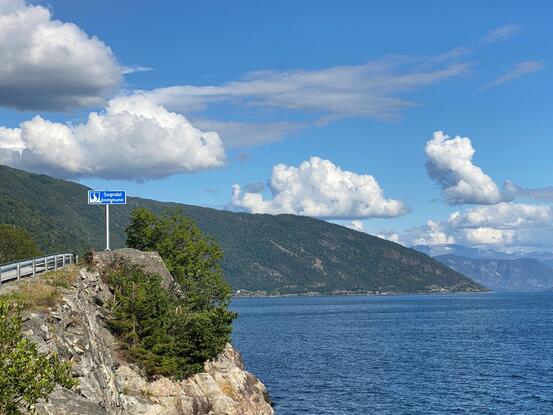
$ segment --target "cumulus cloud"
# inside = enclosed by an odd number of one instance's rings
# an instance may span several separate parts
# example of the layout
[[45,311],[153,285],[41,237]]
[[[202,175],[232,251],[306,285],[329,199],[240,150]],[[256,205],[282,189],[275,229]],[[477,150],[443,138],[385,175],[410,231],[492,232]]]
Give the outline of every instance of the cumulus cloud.
[[[399,234],[395,231],[386,229],[387,230],[382,230],[373,235],[379,238],[391,241],[397,243],[402,244],[402,242]],[[362,220],[353,220],[349,223],[344,225],[348,228],[356,231],[366,233],[370,233],[366,229]]]
[[449,234],[449,230],[447,224],[428,220],[426,225],[408,230],[404,236],[405,239],[410,242],[410,245],[433,245],[452,244],[457,242],[453,235]]
[[382,239],[388,240],[403,245],[400,235],[392,230],[381,230],[380,232],[375,235],[376,236]]
[[491,206],[482,206],[466,210],[465,212],[455,212],[448,218],[448,226],[459,235],[459,239],[468,244],[497,245],[509,245],[516,244],[523,245],[535,243],[544,243],[548,240],[544,236],[552,231],[553,223],[553,213],[551,207],[542,205],[506,203],[501,203]]
[[514,230],[508,229],[498,229],[486,227],[480,227],[478,228],[462,230],[466,241],[472,244],[483,245],[506,245],[510,244],[514,241],[516,234]]
[[0,105],[25,110],[68,110],[76,107],[100,105],[104,98],[118,87],[122,78],[123,69],[118,63],[109,47],[96,37],[91,37],[74,24],[53,20],[50,10],[42,6],[25,4],[23,0],[0,0]]
[[373,176],[367,175],[361,175],[348,171],[343,170],[328,160],[324,160],[317,157],[312,157],[297,167],[281,164],[274,166],[270,183],[273,198],[267,199],[262,194],[243,192],[238,184],[233,185],[232,206],[254,213],[267,213],[274,214],[287,213],[332,219],[357,219],[373,217],[395,217],[405,214],[408,210],[404,203],[398,200],[384,198],[382,189]]
[[494,87],[502,84],[522,77],[531,74],[535,73],[543,69],[544,65],[542,62],[530,60],[514,64],[511,69],[501,76],[480,89],[486,89]]
[[457,136],[452,139],[441,131],[434,132],[433,138],[426,143],[425,152],[427,160],[426,165],[428,175],[440,185],[445,200],[451,204],[459,204],[463,203],[474,204],[493,204],[503,201],[505,197],[491,178],[483,172],[481,168],[472,163],[472,159],[475,152],[471,142],[470,138]]
[[520,246],[552,246],[551,236],[553,232],[553,210],[550,206],[502,202],[498,204],[489,206],[480,206],[452,213],[447,220],[439,222],[429,220],[426,226],[414,228],[407,231],[403,237],[413,245],[436,245],[456,243],[471,245]]
[[70,178],[93,177],[136,180],[155,179],[175,174],[223,166],[225,158],[224,149],[218,134],[214,132],[205,132],[195,127],[183,116],[169,111],[161,106],[153,104],[143,97],[122,97],[111,100],[103,113],[93,112],[89,114],[87,122],[75,125],[52,122],[37,116],[14,129],[0,128],[0,163],[33,171],[37,171]]
[[365,232],[365,228],[363,222],[359,220],[352,220],[350,224],[346,225],[346,227],[359,232]]
[[551,207],[542,205],[522,204],[508,203],[504,202],[490,206],[481,206],[469,209],[463,212],[456,212],[450,215],[448,222],[457,227],[489,227],[507,229],[512,229],[533,226],[545,225],[551,223],[553,219]]

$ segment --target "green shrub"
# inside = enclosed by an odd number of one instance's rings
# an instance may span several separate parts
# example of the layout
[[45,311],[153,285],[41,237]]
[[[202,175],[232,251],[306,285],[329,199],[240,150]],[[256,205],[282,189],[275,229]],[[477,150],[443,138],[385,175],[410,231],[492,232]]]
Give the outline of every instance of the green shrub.
[[20,307],[8,303],[0,300],[0,413],[7,415],[20,414],[22,409],[33,413],[35,405],[40,398],[46,398],[54,389],[58,385],[68,388],[76,386],[76,381],[71,377],[69,364],[61,362],[56,355],[49,356],[38,352],[36,344],[27,339],[23,338],[21,331]]
[[145,251],[157,251],[163,259],[168,269],[174,278],[182,287],[185,294],[184,299],[191,310],[206,310],[219,307],[227,308],[232,294],[230,287],[224,279],[220,262],[223,256],[221,249],[214,239],[203,234],[193,221],[178,210],[168,215],[158,217],[146,208],[139,208],[132,211],[130,224],[126,230],[127,236],[127,246]]
[[216,357],[230,340],[233,319],[237,316],[228,309],[231,296],[231,289],[223,277],[220,264],[223,254],[217,243],[211,238],[205,236],[192,220],[178,211],[159,217],[143,207],[132,211],[130,224],[126,230],[128,247],[159,253],[175,281],[175,288],[169,292],[162,289],[159,277],[147,274],[136,268],[121,264],[111,274],[110,278],[116,293],[116,299],[111,326],[127,349],[130,356],[141,362],[150,375],[161,374],[181,378],[201,371],[206,360]]
[[120,262],[115,264],[109,272],[107,281],[114,289],[114,300],[111,311],[111,317],[108,323],[125,349],[129,357],[145,368],[149,376],[162,375],[181,379],[189,375],[202,371],[204,362],[218,355],[230,339],[231,325],[235,315],[222,306],[199,311],[191,311],[186,301],[178,295],[162,288],[160,276],[146,273],[139,267]]
[[0,264],[6,263],[18,260],[35,257],[41,255],[41,252],[35,242],[28,233],[24,230],[8,224],[0,224]]

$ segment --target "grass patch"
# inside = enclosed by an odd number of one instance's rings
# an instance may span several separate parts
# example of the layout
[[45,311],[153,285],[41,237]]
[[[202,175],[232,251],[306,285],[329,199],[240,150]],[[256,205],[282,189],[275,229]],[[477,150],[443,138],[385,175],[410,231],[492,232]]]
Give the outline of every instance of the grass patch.
[[60,270],[43,274],[35,279],[27,281],[23,280],[16,289],[0,296],[0,300],[3,300],[10,304],[16,304],[25,310],[40,310],[55,306],[61,297],[62,289],[69,289],[75,281],[77,277],[77,267],[69,267]]
[[76,281],[78,272],[77,267],[71,266],[52,272],[46,273],[40,276],[39,279],[44,280],[48,284],[55,287],[59,287],[67,289],[70,289],[75,282]]

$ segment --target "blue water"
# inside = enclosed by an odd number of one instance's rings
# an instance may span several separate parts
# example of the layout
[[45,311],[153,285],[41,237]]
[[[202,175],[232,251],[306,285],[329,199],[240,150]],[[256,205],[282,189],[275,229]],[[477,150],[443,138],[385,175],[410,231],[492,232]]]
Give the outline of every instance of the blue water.
[[324,414],[553,414],[553,294],[479,294],[475,295],[448,295],[369,297],[304,297],[235,299],[232,304],[234,310],[239,312],[234,331],[234,341],[243,355],[247,368],[265,383],[271,395],[277,415]]

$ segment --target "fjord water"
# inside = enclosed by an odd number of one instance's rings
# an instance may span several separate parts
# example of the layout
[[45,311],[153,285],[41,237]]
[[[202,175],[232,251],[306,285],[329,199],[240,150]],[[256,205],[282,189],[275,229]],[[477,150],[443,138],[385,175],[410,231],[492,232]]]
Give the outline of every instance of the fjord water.
[[318,414],[553,414],[553,294],[493,294],[391,296],[247,298],[234,300],[231,307],[240,314],[235,324],[233,339],[243,355],[247,368],[265,383],[274,402],[276,415]]

